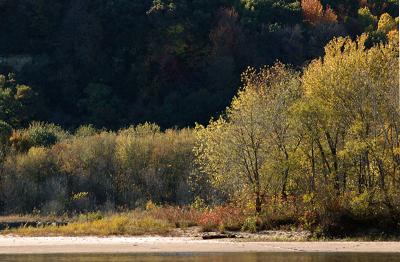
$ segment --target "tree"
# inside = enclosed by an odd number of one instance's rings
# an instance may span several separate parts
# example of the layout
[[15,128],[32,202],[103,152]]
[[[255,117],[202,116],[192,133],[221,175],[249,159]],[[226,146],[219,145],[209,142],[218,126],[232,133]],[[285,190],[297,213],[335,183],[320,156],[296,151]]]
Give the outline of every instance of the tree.
[[368,7],[363,7],[358,10],[358,19],[364,30],[364,31],[369,32],[375,30],[376,26],[378,20],[376,16],[373,15],[370,11]]
[[398,200],[399,192],[396,186],[398,179],[398,161],[395,153],[398,146],[399,131],[398,82],[398,57],[397,44],[376,45],[369,49],[364,46],[368,36],[364,35],[353,41],[349,38],[336,38],[326,46],[324,59],[314,60],[305,70],[302,80],[305,92],[304,100],[298,105],[301,109],[297,112],[305,134],[309,137],[303,145],[305,154],[310,161],[308,174],[312,174],[312,180],[319,188],[320,197],[328,197],[331,204],[337,203],[342,196],[344,206],[353,201],[351,196],[358,197],[363,194],[367,196],[365,200],[367,207],[378,206],[392,214],[394,220],[398,215],[399,209]]
[[337,16],[331,8],[327,5],[324,11],[323,6],[320,1],[321,0],[302,0],[301,3],[302,10],[304,18],[304,19],[312,24],[327,23],[333,23],[337,22]]
[[287,110],[299,95],[299,83],[296,73],[281,64],[277,64],[270,68],[263,68],[258,72],[251,67],[242,75],[243,87],[227,109],[225,115],[216,120],[211,120],[207,127],[199,125],[196,128],[197,143],[194,150],[197,157],[197,162],[203,172],[208,175],[213,185],[229,194],[232,198],[243,197],[252,199],[256,213],[260,213],[269,189],[268,182],[275,176],[282,176],[285,182],[288,174],[287,161],[282,164],[286,167],[269,165],[268,161],[278,156],[288,161],[290,147],[287,140],[288,131]]
[[37,94],[28,86],[24,85],[17,84],[15,80],[11,74],[7,77],[0,74],[0,120],[2,120],[14,127],[20,127],[27,124],[33,117],[37,108],[36,99]]
[[9,147],[10,142],[10,138],[12,134],[12,127],[8,124],[5,122],[0,120],[0,166],[3,161],[4,157],[5,157]]
[[387,13],[383,13],[379,19],[378,24],[378,29],[376,30],[383,32],[387,34],[388,32],[392,30],[397,29],[398,25],[394,19]]

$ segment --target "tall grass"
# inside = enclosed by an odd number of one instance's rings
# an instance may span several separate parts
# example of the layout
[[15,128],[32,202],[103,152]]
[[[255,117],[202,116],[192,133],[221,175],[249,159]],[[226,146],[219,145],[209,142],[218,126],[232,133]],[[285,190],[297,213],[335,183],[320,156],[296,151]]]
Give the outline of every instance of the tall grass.
[[164,235],[170,232],[175,226],[169,222],[146,215],[134,213],[122,213],[116,214],[95,220],[83,221],[76,221],[64,226],[60,226],[30,227],[24,227],[3,231],[4,234],[14,234],[24,236],[77,236],[90,235],[99,236],[122,235],[142,235],[147,234]]

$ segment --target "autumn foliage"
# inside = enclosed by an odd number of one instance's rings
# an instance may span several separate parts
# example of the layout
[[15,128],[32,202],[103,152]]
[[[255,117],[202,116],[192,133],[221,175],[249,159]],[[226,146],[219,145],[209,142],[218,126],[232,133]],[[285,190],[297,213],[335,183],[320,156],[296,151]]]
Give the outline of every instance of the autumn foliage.
[[320,0],[302,0],[301,3],[302,10],[303,16],[305,20],[312,24],[328,23],[332,23],[337,22],[337,16],[331,7],[328,4],[324,9],[322,4],[321,4]]

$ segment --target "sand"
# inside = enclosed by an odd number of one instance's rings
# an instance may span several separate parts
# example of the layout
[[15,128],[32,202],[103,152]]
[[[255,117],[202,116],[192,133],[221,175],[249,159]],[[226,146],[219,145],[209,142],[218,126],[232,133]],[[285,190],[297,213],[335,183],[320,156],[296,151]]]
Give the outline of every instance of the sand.
[[196,238],[180,237],[103,237],[30,237],[0,236],[0,254],[45,254],[68,253],[166,253],[189,252],[294,252],[381,252],[400,253],[400,242],[302,242],[244,242],[229,240],[204,240]]

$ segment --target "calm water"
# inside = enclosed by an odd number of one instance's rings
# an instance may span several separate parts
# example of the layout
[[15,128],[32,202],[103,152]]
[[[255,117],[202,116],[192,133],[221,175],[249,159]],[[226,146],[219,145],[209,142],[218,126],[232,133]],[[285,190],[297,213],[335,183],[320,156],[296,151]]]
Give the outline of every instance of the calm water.
[[68,262],[72,261],[105,262],[125,262],[129,261],[138,262],[211,262],[233,261],[242,262],[259,262],[263,261],[272,262],[326,262],[342,262],[348,261],[363,262],[382,261],[389,262],[400,261],[400,254],[396,254],[354,253],[337,254],[333,253],[247,253],[225,254],[191,254],[159,254],[155,255],[139,254],[134,254],[130,255],[124,254],[112,255],[114,254],[72,255],[0,255],[0,261],[19,262],[40,262],[45,261]]

